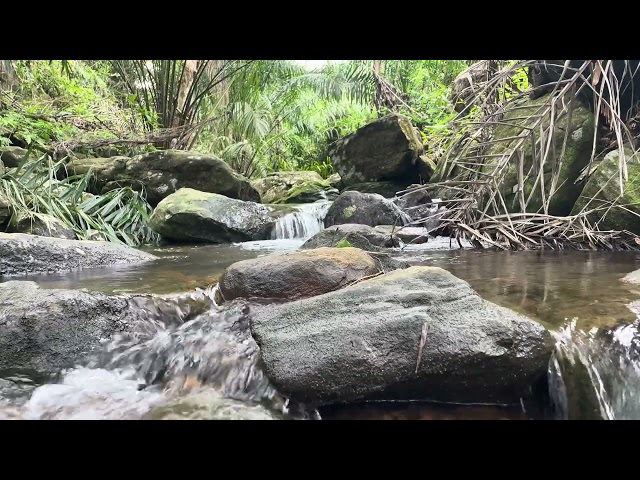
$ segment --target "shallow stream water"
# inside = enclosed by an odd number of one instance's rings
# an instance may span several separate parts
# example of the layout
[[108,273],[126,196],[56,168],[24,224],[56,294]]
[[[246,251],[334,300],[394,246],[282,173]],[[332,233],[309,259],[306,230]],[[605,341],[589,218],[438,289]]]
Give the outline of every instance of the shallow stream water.
[[[18,279],[35,281],[43,288],[85,289],[107,293],[182,294],[207,305],[208,312],[184,323],[167,322],[153,309],[145,335],[117,337],[105,347],[104,355],[90,364],[63,373],[56,380],[39,378],[34,372],[0,372],[0,418],[48,418],[231,419],[332,418],[429,419],[524,419],[534,417],[521,406],[468,406],[413,403],[373,403],[326,408],[319,412],[293,411],[261,374],[256,346],[246,329],[237,327],[245,321],[242,312],[217,313],[213,298],[214,285],[226,267],[237,261],[297,249],[306,239],[322,228],[317,219],[325,207],[316,205],[309,215],[299,214],[297,219],[289,217],[279,227],[278,239],[229,245],[164,246],[147,249],[160,258],[143,265],[111,267],[56,275],[34,275]],[[625,252],[497,252],[460,249],[456,243],[442,238],[397,250],[392,255],[416,265],[439,266],[467,281],[483,298],[514,309],[546,324],[558,338],[558,348],[549,368],[549,394],[554,405],[554,418],[640,418],[640,337],[638,330],[640,288],[622,283],[619,278],[640,267],[640,254]],[[185,309],[179,297],[171,296],[178,312]]]

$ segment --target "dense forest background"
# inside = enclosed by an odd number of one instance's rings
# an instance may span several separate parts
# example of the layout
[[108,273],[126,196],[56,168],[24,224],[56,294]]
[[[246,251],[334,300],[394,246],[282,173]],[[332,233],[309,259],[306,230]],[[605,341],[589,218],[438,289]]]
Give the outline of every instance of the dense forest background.
[[[536,248],[545,243],[551,248],[567,245],[578,248],[635,248],[640,227],[636,146],[639,122],[637,60],[361,60],[330,62],[313,71],[292,60],[169,60],[55,61],[1,60],[0,65],[0,146],[4,168],[0,182],[1,224],[15,224],[23,217],[59,220],[79,238],[104,238],[133,245],[154,241],[157,235],[146,226],[152,208],[147,201],[144,187],[118,186],[90,194],[91,173],[63,174],[71,159],[92,158],[92,170],[118,168],[118,157],[169,149],[191,151],[216,156],[249,181],[282,171],[315,171],[325,180],[337,172],[328,152],[330,144],[391,113],[404,114],[421,137],[420,160],[427,171],[419,173],[425,188],[448,203],[438,220],[446,223],[447,230],[499,248]],[[18,149],[28,150],[29,162],[6,162]]]

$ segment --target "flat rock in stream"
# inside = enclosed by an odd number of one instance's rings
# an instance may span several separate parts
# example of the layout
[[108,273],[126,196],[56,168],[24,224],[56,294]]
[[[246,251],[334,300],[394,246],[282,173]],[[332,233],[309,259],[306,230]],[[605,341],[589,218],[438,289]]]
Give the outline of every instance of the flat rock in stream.
[[318,295],[341,288],[364,277],[380,273],[381,269],[375,259],[366,252],[356,248],[321,248],[282,254],[276,254],[237,262],[228,267],[219,282],[219,289],[225,301],[237,298],[254,298],[292,300]]
[[[268,377],[281,393],[295,400],[316,405],[347,402],[362,399],[416,399],[473,403],[516,403],[530,395],[530,387],[545,376],[553,345],[551,335],[543,326],[517,313],[484,300],[466,283],[441,268],[431,267],[410,267],[367,280],[340,290],[289,303],[258,308],[252,315],[251,331],[259,346]],[[420,357],[421,338],[424,346]]]
[[158,257],[120,244],[100,241],[72,240],[17,233],[9,234],[0,232],[0,276],[62,272],[121,264],[130,264],[153,260]]

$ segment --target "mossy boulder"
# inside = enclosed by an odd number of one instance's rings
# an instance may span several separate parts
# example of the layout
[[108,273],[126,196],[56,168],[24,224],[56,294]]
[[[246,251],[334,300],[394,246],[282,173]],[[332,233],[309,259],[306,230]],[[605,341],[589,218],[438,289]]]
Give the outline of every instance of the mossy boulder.
[[[4,147],[0,147],[0,159],[6,168],[13,168],[17,167],[20,162],[24,160],[28,152],[27,150],[16,146],[6,146]],[[36,158],[36,154],[32,153],[30,158]]]
[[[634,153],[632,149],[625,147],[625,157],[627,162],[628,180],[624,182],[624,193],[620,197],[619,174],[619,164],[620,150],[615,150],[608,153],[591,174],[585,185],[580,197],[576,202],[571,214],[576,215],[584,209],[588,210],[599,209],[589,215],[589,220],[593,223],[598,223],[598,227],[602,230],[628,230],[640,236],[640,192],[640,155]],[[609,206],[613,202],[625,208],[614,207],[610,209],[604,208]]]
[[389,200],[378,194],[369,194],[352,191],[348,191],[341,194],[330,207],[324,220],[325,227],[343,224],[357,224],[368,225],[372,227],[383,224],[391,224],[404,225],[409,222],[409,218],[399,207]]
[[147,197],[150,203],[155,204],[181,188],[189,188],[225,196],[231,198],[255,202],[261,202],[259,193],[250,184],[248,179],[236,172],[225,162],[220,158],[210,155],[203,155],[195,152],[170,150],[147,153],[133,157],[127,163],[125,175],[144,184],[147,191]]
[[337,196],[337,192],[328,181],[323,179],[317,172],[309,171],[297,171],[293,172],[275,172],[270,174],[263,178],[251,181],[251,185],[260,193],[263,202],[271,204],[288,203],[310,203],[320,200],[330,199],[331,196]]
[[59,175],[63,176],[72,175],[83,175],[90,171],[92,172],[89,184],[89,192],[96,194],[100,194],[107,184],[116,180],[116,178],[125,176],[126,167],[129,157],[121,156],[97,158],[74,158],[67,164],[66,169],[60,171]]
[[224,300],[228,301],[238,297],[289,300],[293,300],[318,295],[344,287],[355,281],[381,272],[376,262],[366,251],[355,248],[321,248],[282,254],[276,254],[238,262],[230,265],[220,279],[219,288]]
[[[334,247],[338,245],[340,241],[346,238],[347,234],[356,233],[364,237],[367,241],[364,246],[356,245],[352,245],[365,250],[370,250],[369,245],[386,248],[391,248],[399,246],[400,242],[397,236],[381,232],[368,225],[358,224],[341,224],[328,227],[319,232],[304,243],[300,248],[303,249],[309,249],[323,247]],[[378,251],[377,247],[374,251]]]
[[257,202],[261,201],[259,192],[249,184],[248,179],[233,170],[226,162],[212,155],[205,155],[189,151],[163,150],[146,153],[132,157],[89,158],[72,160],[67,168],[68,173],[83,174],[92,168],[93,174],[92,192],[97,193],[104,193],[117,188],[128,186],[138,191],[145,190],[148,202],[154,205],[181,188],[192,188],[200,191],[219,194],[231,198]]
[[154,210],[149,223],[150,227],[164,238],[175,241],[225,243],[269,239],[276,220],[277,209],[261,204],[229,198],[219,194],[204,192],[189,188],[182,188],[161,201]]
[[[591,111],[577,100],[573,100],[574,104],[569,124],[567,111],[556,119],[550,152],[544,167],[544,176],[545,198],[549,196],[554,165],[559,162],[566,131],[569,131],[565,152],[554,194],[549,203],[549,214],[561,216],[568,215],[571,211],[582,190],[582,185],[575,183],[582,171],[590,161],[595,133],[594,124],[594,117]],[[549,100],[549,94],[535,99],[524,99],[514,102],[504,114],[502,122],[522,125],[522,121],[515,118],[533,115],[542,111]],[[510,212],[519,212],[521,208],[518,199],[518,156],[514,155],[501,183],[501,193]],[[525,141],[523,148],[524,155],[523,170],[525,177],[523,192],[526,200],[532,191],[538,173],[532,167],[533,163],[532,146],[530,141]],[[520,126],[499,124],[494,131],[494,140],[506,139],[520,135],[524,129]],[[493,155],[510,154],[518,141],[514,139],[493,144],[486,153]],[[536,212],[543,206],[539,183],[527,207],[527,212]],[[492,171],[498,157],[487,157],[489,162],[485,168],[486,173]],[[542,122],[543,129],[550,125],[550,118],[547,114]],[[529,120],[527,126],[534,121]]]
[[328,154],[336,171],[340,174],[344,186],[360,183],[398,179],[412,183],[418,180],[418,172],[416,166],[416,160],[423,151],[423,146],[417,131],[407,117],[397,114],[392,114],[362,127],[355,132],[331,144],[329,148]]

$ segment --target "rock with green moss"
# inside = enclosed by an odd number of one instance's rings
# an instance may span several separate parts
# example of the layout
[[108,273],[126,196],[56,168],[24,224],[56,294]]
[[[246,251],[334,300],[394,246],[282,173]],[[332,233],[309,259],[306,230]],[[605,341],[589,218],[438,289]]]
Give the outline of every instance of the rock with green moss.
[[[15,146],[7,146],[3,147],[0,147],[0,159],[3,163],[6,168],[13,168],[17,167],[20,162],[24,160],[27,154],[28,150]],[[36,154],[32,153],[30,158],[36,158]]]
[[372,227],[377,225],[388,224],[404,225],[409,222],[409,218],[399,207],[389,200],[380,195],[363,193],[352,191],[348,191],[341,194],[334,202],[329,209],[324,221],[325,227],[329,227],[333,225],[348,224],[357,224],[368,225]]
[[[306,241],[300,248],[305,249],[324,247],[337,247],[342,240],[352,241],[345,236],[352,233],[356,233],[364,237],[367,243],[352,245],[365,250],[370,251],[381,251],[378,247],[391,248],[400,246],[400,242],[398,237],[394,235],[379,231],[370,226],[361,224],[340,224],[325,228]],[[357,243],[358,237],[354,237]],[[369,248],[373,246],[377,248]]]
[[161,201],[154,210],[149,223],[150,227],[164,238],[172,241],[225,243],[269,239],[279,212],[276,208],[252,202],[229,198],[219,194],[204,192],[189,188],[182,188]]
[[341,175],[342,183],[346,186],[366,182],[371,182],[397,179],[411,183],[418,182],[418,172],[416,166],[416,160],[423,151],[422,142],[415,128],[407,117],[396,114],[392,114],[362,127],[355,132],[335,142],[330,146],[328,154],[336,171]]
[[245,177],[234,171],[226,162],[212,155],[203,155],[195,152],[171,150],[164,150],[146,153],[132,157],[89,158],[72,160],[67,168],[67,174],[72,173],[79,174],[86,173],[90,168],[93,172],[92,189],[93,193],[105,193],[114,189],[127,186],[139,191],[145,190],[148,202],[154,205],[181,188],[192,188],[205,192],[214,193],[242,200],[261,202],[260,195]]
[[[619,172],[619,164],[620,150],[615,150],[608,153],[591,174],[583,189],[581,196],[575,204],[571,214],[575,215],[583,211],[595,210],[587,216],[592,223],[598,223],[598,227],[602,230],[628,230],[640,236],[640,192],[640,155],[635,154],[630,148],[625,147],[625,156],[627,165],[628,179],[624,183],[624,193],[620,197]],[[608,208],[614,200],[617,205],[625,208],[616,207]]]
[[[573,108],[569,126],[567,113],[562,114],[556,121],[551,147],[544,168],[545,199],[549,197],[553,168],[559,162],[565,136],[565,131],[569,131],[565,152],[555,190],[549,204],[549,214],[563,216],[570,213],[581,192],[582,185],[575,183],[582,171],[590,162],[594,138],[594,117],[590,110],[576,101]],[[517,155],[514,155],[502,181],[500,190],[509,211],[516,212],[521,210],[519,200]],[[526,99],[516,102],[505,112],[502,122],[523,124],[516,117],[530,116],[542,111],[550,97],[546,95],[534,100]],[[495,140],[508,139],[503,142],[495,143],[486,153],[491,155],[510,154],[519,139],[507,140],[522,133],[523,127],[500,124],[495,129]],[[523,190],[526,201],[532,191],[537,174],[533,166],[532,146],[530,141],[525,141],[523,149],[524,153],[523,172],[526,177]],[[527,208],[527,212],[537,212],[542,206],[542,197],[539,182]],[[492,170],[499,157],[488,157],[490,163],[484,169],[488,172]],[[543,129],[550,125],[550,118],[547,114],[542,121]],[[527,126],[534,121],[529,120]]]
[[74,175],[83,175],[90,171],[92,172],[89,187],[90,192],[99,195],[109,182],[114,182],[116,178],[124,176],[129,158],[122,156],[115,157],[95,158],[73,158],[67,165],[65,170],[60,172],[61,176]]
[[293,172],[275,172],[270,174],[263,178],[251,181],[251,185],[260,193],[263,203],[277,204],[280,203],[311,203],[320,200],[326,200],[336,196],[338,192],[334,189],[328,181],[323,179],[317,172],[309,171],[297,171]]
[[386,198],[394,198],[397,192],[405,190],[409,185],[408,183],[396,181],[381,181],[379,182],[364,182],[351,185],[344,188],[342,192],[351,191],[356,191],[362,193],[368,193],[379,194]]
[[47,237],[62,238],[64,239],[75,240],[76,238],[75,232],[60,220],[50,215],[44,214],[39,214],[31,216],[22,215],[15,218],[10,226],[11,233],[22,233]]
[[339,188],[339,187],[341,183],[341,178],[339,174],[338,173],[334,173],[327,178],[327,180],[331,186],[331,187],[335,188]]
[[255,202],[261,202],[260,196],[256,189],[251,186],[248,179],[236,172],[225,162],[221,159],[211,155],[203,155],[195,152],[172,150],[165,150],[142,154],[131,158],[127,163],[125,174],[128,178],[133,179],[137,182],[144,184],[149,202],[155,204],[181,188],[189,188],[199,190],[203,192],[214,193],[231,198]]

